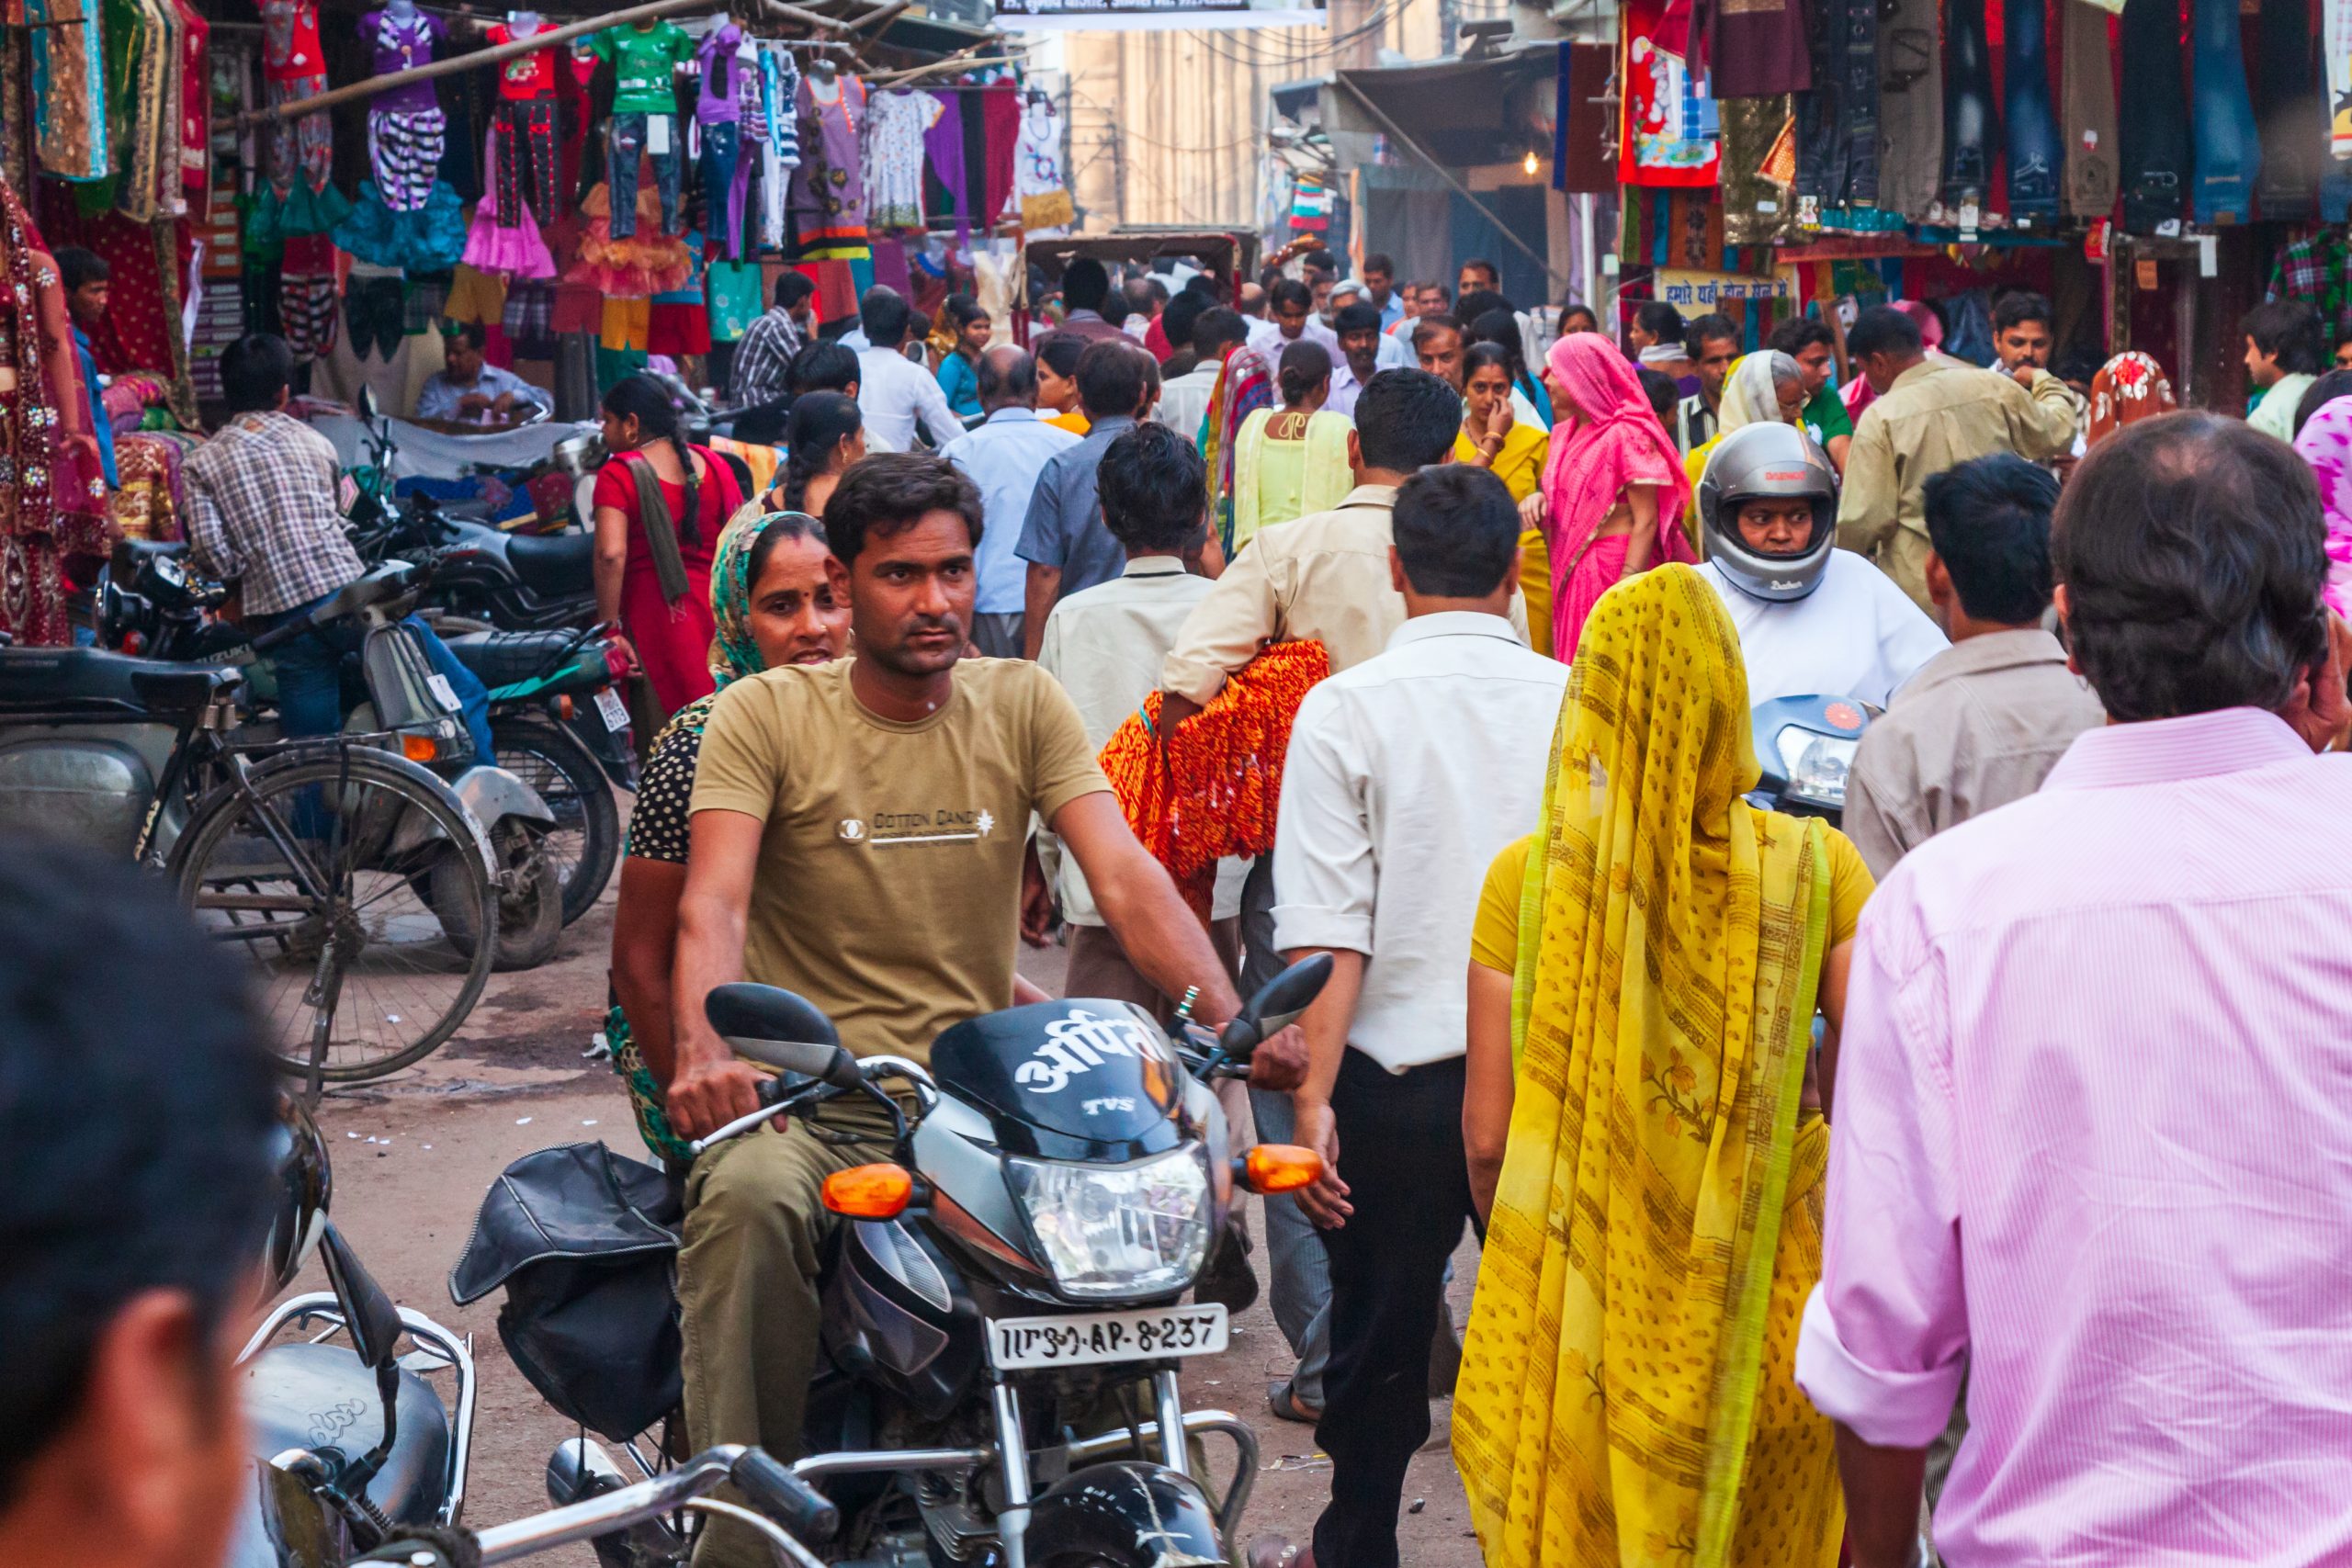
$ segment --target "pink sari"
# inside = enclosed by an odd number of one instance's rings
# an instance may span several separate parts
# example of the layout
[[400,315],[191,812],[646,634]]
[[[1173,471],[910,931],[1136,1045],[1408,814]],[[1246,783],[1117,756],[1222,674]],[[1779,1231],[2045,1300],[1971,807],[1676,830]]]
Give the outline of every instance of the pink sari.
[[1690,485],[1674,446],[1651,408],[1632,364],[1604,336],[1578,333],[1555,340],[1547,359],[1554,378],[1568,404],[1555,433],[1542,486],[1546,502],[1546,539],[1552,570],[1555,659],[1571,661],[1583,624],[1601,596],[1623,574],[1631,536],[1598,536],[1600,529],[1634,483],[1658,487],[1657,539],[1651,564],[1697,559],[1680,521],[1690,501]]
[[2322,500],[2326,530],[2324,545],[2328,564],[2324,597],[2331,611],[2352,619],[2352,397],[2334,399],[2322,406],[2305,424],[2292,445],[2312,468]]

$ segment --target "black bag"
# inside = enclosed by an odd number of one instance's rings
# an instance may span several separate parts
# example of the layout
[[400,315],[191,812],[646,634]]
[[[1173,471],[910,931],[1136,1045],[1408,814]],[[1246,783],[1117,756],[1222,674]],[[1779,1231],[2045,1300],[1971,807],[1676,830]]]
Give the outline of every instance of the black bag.
[[499,1336],[518,1369],[554,1410],[616,1442],[635,1437],[675,1411],[682,1397],[681,1337],[673,1279],[683,1201],[667,1175],[655,1168],[614,1155],[602,1142],[545,1148],[512,1163],[486,1195],[470,1240],[448,1278],[452,1300],[463,1306],[503,1285],[507,1293],[498,1317]]

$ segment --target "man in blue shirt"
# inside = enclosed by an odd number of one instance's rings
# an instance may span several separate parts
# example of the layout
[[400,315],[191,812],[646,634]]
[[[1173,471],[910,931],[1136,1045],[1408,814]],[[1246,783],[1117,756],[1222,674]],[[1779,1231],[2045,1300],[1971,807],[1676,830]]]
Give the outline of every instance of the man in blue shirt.
[[480,322],[452,324],[445,337],[446,368],[429,378],[418,393],[416,419],[503,424],[521,421],[536,409],[549,407],[548,394],[525,381],[513,372],[487,364],[483,356],[486,336]]
[[1125,562],[1125,549],[1109,533],[1100,515],[1096,471],[1111,441],[1150,411],[1161,389],[1158,365],[1141,346],[1122,339],[1089,344],[1076,367],[1080,400],[1091,426],[1080,443],[1051,457],[1041,470],[1015,551],[1027,563],[1024,599],[1024,658],[1036,659],[1047,615],[1060,598],[1122,576]]
[[87,249],[68,246],[53,253],[67,298],[78,365],[101,457],[104,479],[110,490],[119,485],[113,430],[102,400],[102,384],[88,331],[104,320],[110,297],[110,265]]
[[1404,319],[1407,306],[1395,287],[1395,264],[1387,254],[1375,253],[1365,257],[1360,276],[1365,286],[1370,302],[1381,310],[1381,330],[1385,333]]
[[1051,457],[1080,444],[1080,438],[1037,417],[1037,376],[1033,355],[1016,346],[1003,345],[982,352],[977,374],[977,396],[988,417],[980,426],[947,443],[939,453],[972,479],[983,500],[984,527],[976,553],[977,592],[970,637],[988,657],[1020,658],[1024,650],[1026,564],[1015,552],[1042,472]]

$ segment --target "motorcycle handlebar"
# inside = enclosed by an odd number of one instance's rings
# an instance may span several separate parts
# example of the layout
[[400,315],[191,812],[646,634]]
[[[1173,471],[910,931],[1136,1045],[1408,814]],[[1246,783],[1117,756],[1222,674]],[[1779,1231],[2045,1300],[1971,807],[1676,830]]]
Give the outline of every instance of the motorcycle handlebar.
[[753,1506],[801,1539],[820,1541],[830,1540],[839,1529],[839,1509],[793,1472],[758,1448],[749,1448],[736,1461],[731,1471],[731,1481]]
[[611,1534],[684,1507],[705,1506],[696,1501],[723,1483],[732,1481],[759,1511],[757,1517],[771,1522],[771,1539],[804,1568],[820,1567],[801,1539],[827,1540],[838,1527],[838,1510],[790,1471],[757,1449],[728,1444],[704,1451],[666,1473],[576,1503],[479,1531],[480,1562],[485,1566],[514,1561],[560,1546]]

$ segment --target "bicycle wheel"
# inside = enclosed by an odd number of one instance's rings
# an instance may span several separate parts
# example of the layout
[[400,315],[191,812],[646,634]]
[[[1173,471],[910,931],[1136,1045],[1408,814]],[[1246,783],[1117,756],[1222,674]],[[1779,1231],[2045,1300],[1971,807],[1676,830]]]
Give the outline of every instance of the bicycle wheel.
[[562,888],[562,921],[568,926],[588,911],[609,882],[619,857],[620,830],[617,808],[610,781],[583,744],[560,726],[537,716],[518,713],[493,716],[492,733],[496,765],[512,773],[539,794],[557,819],[539,847],[543,859],[560,876]]
[[493,929],[496,894],[473,825],[447,787],[412,765],[365,746],[335,746],[295,754],[227,781],[206,796],[174,852],[170,871],[184,904],[221,944],[245,954],[279,1064],[289,1074],[307,1074],[317,1047],[326,1081],[358,1082],[384,1076],[424,1058],[451,1036],[477,1002],[491,969],[493,943],[452,943],[435,902],[471,897],[473,930]]

